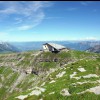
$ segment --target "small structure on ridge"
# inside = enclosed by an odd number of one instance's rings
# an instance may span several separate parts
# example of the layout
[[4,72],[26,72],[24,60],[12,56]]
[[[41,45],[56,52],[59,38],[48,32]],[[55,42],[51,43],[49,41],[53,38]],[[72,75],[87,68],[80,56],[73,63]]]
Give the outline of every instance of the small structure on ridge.
[[58,44],[52,43],[47,43],[43,44],[43,50],[46,51],[50,51],[56,53],[57,53],[63,50],[68,50],[66,47]]

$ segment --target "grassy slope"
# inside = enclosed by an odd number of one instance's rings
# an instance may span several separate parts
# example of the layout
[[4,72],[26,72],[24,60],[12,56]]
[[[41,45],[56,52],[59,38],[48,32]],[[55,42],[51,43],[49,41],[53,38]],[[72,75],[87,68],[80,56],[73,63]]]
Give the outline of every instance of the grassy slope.
[[[58,54],[54,54],[49,52],[43,53],[40,55],[36,57],[36,59],[34,59],[34,52],[28,52],[20,54],[13,54],[12,57],[6,54],[1,56],[0,62],[6,62],[10,63],[13,62],[17,63],[15,64],[17,68],[26,68],[32,66],[34,67],[35,65],[35,69],[43,72],[45,74],[38,76],[31,74],[26,75],[26,77],[15,87],[18,88],[14,90],[13,93],[10,94],[9,92],[9,88],[5,87],[6,86],[10,87],[9,86],[13,85],[13,82],[17,79],[20,74],[21,73],[13,72],[9,66],[7,69],[7,66],[3,67],[0,67],[0,75],[4,76],[4,80],[0,78],[0,80],[3,85],[3,86],[0,90],[0,95],[1,100],[3,100],[7,97],[8,99],[6,100],[18,100],[14,97],[21,95],[29,94],[32,90],[28,90],[28,89],[32,89],[35,86],[41,87],[46,89],[45,92],[43,92],[38,96],[35,95],[29,96],[24,100],[38,100],[42,98],[44,100],[66,100],[84,100],[82,99],[87,100],[91,98],[93,100],[96,98],[96,100],[98,100],[100,99],[100,95],[95,95],[94,93],[90,93],[90,92],[78,95],[76,93],[82,92],[83,91],[89,88],[99,85],[99,83],[98,82],[94,83],[90,83],[91,81],[93,82],[100,79],[98,76],[98,78],[83,78],[82,76],[84,76],[90,74],[96,74],[99,76],[100,74],[99,70],[100,68],[100,54],[90,53],[83,52],[79,51],[71,51],[67,52],[62,52]],[[62,96],[60,93],[63,88],[67,88],[71,96]],[[48,76],[46,78],[46,72],[50,70],[52,68],[57,68],[58,66],[58,70],[53,72]],[[81,76],[81,77],[79,80],[78,80],[74,78],[70,78],[70,75],[74,73],[72,72],[77,72],[76,76],[74,77],[78,77]],[[38,58],[41,59],[50,59],[50,62],[40,62],[37,60]],[[62,65],[66,64],[72,61],[76,61],[76,63],[66,65],[66,66],[62,68],[61,69],[60,64]],[[66,72],[62,77],[58,78],[57,79],[56,75],[62,72],[64,71]],[[84,82],[86,81],[90,81],[90,82],[79,85],[79,84],[74,85],[71,83]],[[79,66],[81,66],[87,71],[83,72],[81,72],[76,68],[79,68]],[[58,58],[60,59],[59,62],[52,62],[54,58]],[[19,62],[17,61],[20,59],[22,58],[24,59]],[[7,76],[11,77],[10,78],[9,82],[7,78]],[[53,83],[49,83],[53,80],[56,81]],[[40,85],[44,83],[45,81],[45,85],[42,86]],[[51,92],[55,92],[54,94],[50,94],[48,93],[53,93]],[[4,74],[4,69],[7,72],[5,73]],[[7,59],[7,57],[10,58],[12,59]],[[8,75],[12,74],[11,76]],[[96,58],[96,59],[94,58],[95,56]],[[76,60],[79,60],[77,61]]]

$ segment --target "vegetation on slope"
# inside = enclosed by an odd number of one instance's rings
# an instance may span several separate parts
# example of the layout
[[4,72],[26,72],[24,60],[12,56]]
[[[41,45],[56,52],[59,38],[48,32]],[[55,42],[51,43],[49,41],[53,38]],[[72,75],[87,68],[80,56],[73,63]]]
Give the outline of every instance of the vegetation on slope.
[[[81,100],[84,96],[84,100],[88,100],[90,98],[94,100],[95,97],[98,100],[100,99],[100,95],[97,95],[94,93],[87,91],[86,90],[100,85],[100,71],[99,73],[100,65],[100,54],[83,52],[81,51],[77,51],[71,50],[67,52],[66,51],[60,52],[57,54],[49,52],[33,51],[20,53],[4,54],[0,54],[0,81],[0,100],[19,100],[18,97],[21,96],[26,100],[53,100],[67,100],[65,99],[72,100]],[[26,71],[28,68],[32,68],[32,72],[37,72],[38,74],[33,73],[27,74]],[[83,69],[83,71],[82,72],[78,69]],[[80,93],[84,91],[86,91],[84,93]]]

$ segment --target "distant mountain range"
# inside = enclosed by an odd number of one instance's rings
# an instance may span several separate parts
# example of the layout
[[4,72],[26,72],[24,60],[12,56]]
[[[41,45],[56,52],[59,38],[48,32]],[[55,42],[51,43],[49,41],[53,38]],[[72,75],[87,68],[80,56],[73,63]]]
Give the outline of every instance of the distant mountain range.
[[43,49],[42,46],[44,43],[50,43],[51,42],[59,44],[74,50],[77,50],[84,51],[96,45],[99,45],[100,43],[100,41],[39,41],[37,42],[11,42],[10,44],[16,47],[20,50],[22,51],[35,50],[39,50]]
[[95,46],[88,49],[85,51],[91,52],[100,53],[100,45],[95,45]]
[[19,52],[20,50],[16,47],[10,44],[11,43],[4,42],[0,42],[0,51],[1,53],[10,52]]
[[10,43],[4,42],[0,42],[0,52],[19,52],[20,50],[20,52],[32,50],[42,50],[43,49],[42,46],[44,43],[48,43],[51,42],[59,44],[71,49],[75,50],[84,51],[88,50],[89,52],[88,48],[89,49],[95,46],[96,45],[100,45],[100,41],[40,41],[36,42],[8,42]]

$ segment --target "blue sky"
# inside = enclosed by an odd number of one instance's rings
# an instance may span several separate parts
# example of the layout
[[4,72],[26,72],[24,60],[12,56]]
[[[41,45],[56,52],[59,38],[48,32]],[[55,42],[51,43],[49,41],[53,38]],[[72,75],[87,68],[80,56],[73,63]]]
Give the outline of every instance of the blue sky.
[[100,40],[100,2],[98,1],[53,1],[0,1],[0,41],[36,41],[63,40]]

